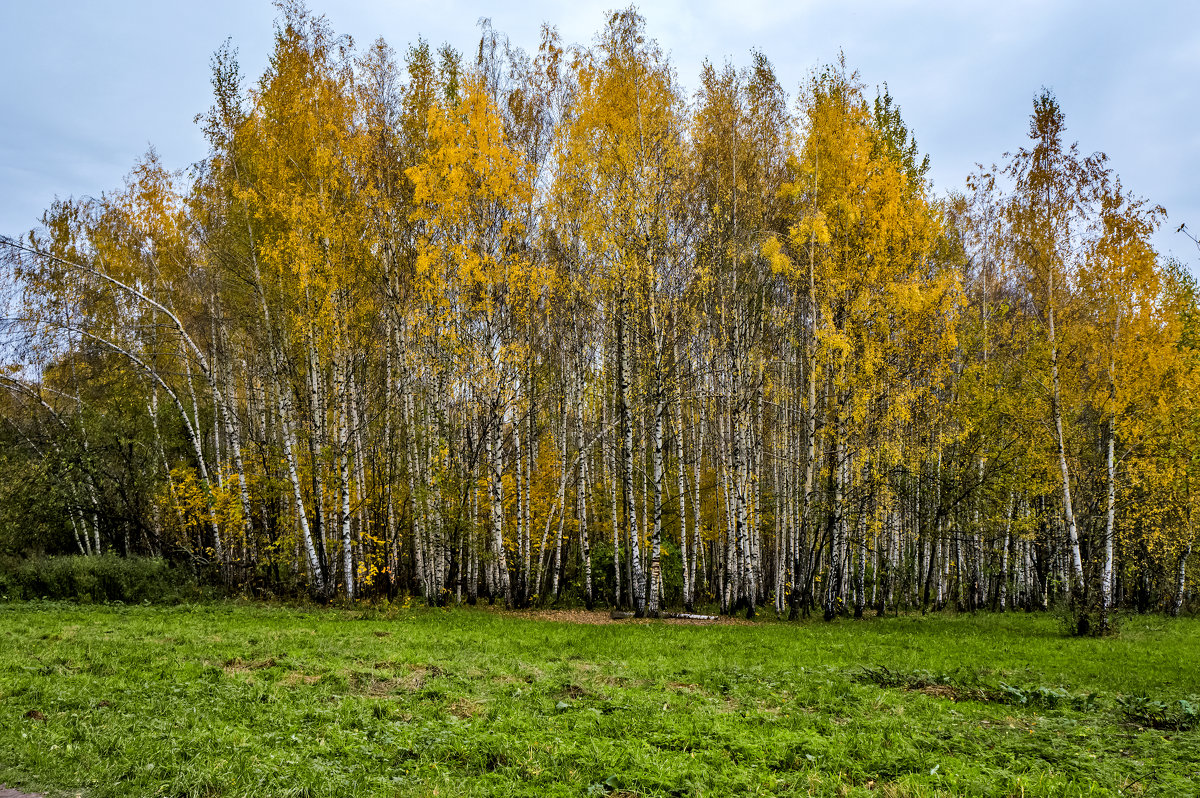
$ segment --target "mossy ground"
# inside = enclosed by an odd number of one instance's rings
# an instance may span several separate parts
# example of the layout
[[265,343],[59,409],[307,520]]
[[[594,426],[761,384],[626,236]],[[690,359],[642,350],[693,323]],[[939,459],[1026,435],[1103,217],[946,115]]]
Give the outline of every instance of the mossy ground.
[[[1024,795],[1191,795],[1200,790],[1200,730],[1143,728],[1122,709],[1132,695],[1172,703],[1200,693],[1200,620],[1133,616],[1115,639],[1064,638],[1054,618],[1042,615],[954,615],[824,622],[691,625],[657,622],[586,625],[474,609],[377,611],[291,608],[232,603],[169,607],[101,606],[13,602],[0,605],[0,783],[59,794],[91,796],[423,796]],[[1002,683],[1025,695],[1068,695],[1071,700],[1022,704],[986,699]],[[864,668],[934,675],[905,686],[880,687]]]

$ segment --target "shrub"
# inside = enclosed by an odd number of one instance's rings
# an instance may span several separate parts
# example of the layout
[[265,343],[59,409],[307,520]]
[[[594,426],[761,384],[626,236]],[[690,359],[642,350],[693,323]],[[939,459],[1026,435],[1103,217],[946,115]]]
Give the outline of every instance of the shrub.
[[1078,601],[1064,599],[1056,603],[1052,609],[1064,634],[1077,637],[1099,637],[1116,636],[1119,632],[1121,617],[1117,608],[1111,608],[1106,612],[1101,610],[1097,596],[1093,595]]
[[133,603],[169,603],[202,598],[202,591],[194,575],[159,558],[132,557],[128,558],[108,554],[99,556],[64,556],[23,559],[13,558],[0,559],[0,596],[13,600],[53,599],[92,603],[116,602]]

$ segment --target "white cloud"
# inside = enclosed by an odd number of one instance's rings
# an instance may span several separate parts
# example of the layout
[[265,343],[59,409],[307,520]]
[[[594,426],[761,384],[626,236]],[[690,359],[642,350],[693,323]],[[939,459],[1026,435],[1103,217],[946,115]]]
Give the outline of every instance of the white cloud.
[[[1200,205],[1192,185],[1200,167],[1197,80],[1200,64],[1200,4],[1153,0],[1135,5],[1118,2],[986,2],[903,0],[776,2],[769,0],[660,0],[637,3],[652,34],[671,55],[683,84],[694,88],[701,60],[746,62],[749,49],[760,49],[771,59],[784,86],[792,93],[813,67],[832,61],[841,49],[869,86],[887,82],[924,150],[930,153],[938,187],[958,187],[976,161],[988,163],[1023,144],[1031,99],[1043,84],[1054,88],[1065,109],[1070,133],[1085,150],[1105,149],[1130,188],[1169,207],[1173,229],[1183,220],[1200,229]],[[7,29],[15,32],[0,50],[0,73],[18,77],[0,84],[0,103],[11,111],[0,131],[0,152],[11,165],[0,173],[0,231],[18,231],[32,224],[55,193],[94,194],[115,186],[150,140],[170,167],[181,167],[203,156],[204,144],[190,119],[209,104],[208,57],[228,35],[238,44],[245,73],[252,79],[262,71],[271,45],[273,8],[267,3],[224,0],[189,6],[146,0],[107,5],[78,0],[51,4],[19,3],[6,10]],[[335,30],[352,34],[360,48],[381,35],[399,51],[421,35],[436,45],[445,41],[470,54],[480,17],[490,17],[495,27],[529,50],[536,47],[543,20],[556,25],[567,42],[588,44],[618,1],[586,0],[567,6],[545,0],[517,4],[463,0],[342,1],[324,10]],[[1175,244],[1189,258],[1195,251]]]

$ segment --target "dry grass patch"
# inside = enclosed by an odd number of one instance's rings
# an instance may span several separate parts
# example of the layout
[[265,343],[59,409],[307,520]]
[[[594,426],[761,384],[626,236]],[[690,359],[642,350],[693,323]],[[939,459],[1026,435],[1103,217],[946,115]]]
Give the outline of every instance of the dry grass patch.
[[701,688],[697,685],[689,683],[677,682],[669,682],[666,684],[666,688],[675,692],[693,694],[703,692]]
[[604,699],[604,696],[598,694],[594,691],[586,687],[573,683],[569,683],[561,687],[554,692],[554,697],[561,700],[578,700],[584,698],[597,698]]
[[953,686],[942,684],[935,684],[922,687],[915,691],[928,696],[958,701],[958,692]]
[[311,685],[319,681],[321,677],[318,675],[306,674],[295,671],[290,671],[280,682],[286,686],[295,686],[300,684]]
[[633,680],[628,677],[622,675],[604,674],[597,677],[597,681],[608,686],[621,687],[626,687],[632,684]]
[[447,707],[447,712],[461,720],[466,720],[474,717],[484,712],[485,708],[482,702],[467,698],[458,698]]
[[263,660],[253,661],[248,661],[244,660],[240,657],[235,657],[226,661],[223,667],[227,674],[242,673],[247,673],[252,671],[276,667],[278,663],[274,658],[268,658]]
[[369,678],[355,681],[353,688],[355,693],[362,694],[377,698],[386,696],[405,689],[401,680],[389,678],[384,679]]
[[421,665],[415,665],[411,664],[406,666],[408,670],[406,674],[395,680],[399,686],[408,691],[414,691],[422,688],[430,677],[438,677],[441,673],[441,669],[434,667],[428,667]]

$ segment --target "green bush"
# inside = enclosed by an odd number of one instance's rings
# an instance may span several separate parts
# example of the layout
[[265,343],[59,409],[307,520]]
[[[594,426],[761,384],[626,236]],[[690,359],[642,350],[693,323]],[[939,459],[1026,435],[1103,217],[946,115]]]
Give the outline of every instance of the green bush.
[[202,589],[193,575],[158,558],[131,557],[127,558],[109,554],[100,556],[66,556],[23,559],[15,558],[0,559],[0,596],[10,600],[31,600],[46,599],[76,601],[82,603],[122,602],[127,603],[170,603],[203,598]]

